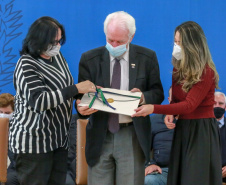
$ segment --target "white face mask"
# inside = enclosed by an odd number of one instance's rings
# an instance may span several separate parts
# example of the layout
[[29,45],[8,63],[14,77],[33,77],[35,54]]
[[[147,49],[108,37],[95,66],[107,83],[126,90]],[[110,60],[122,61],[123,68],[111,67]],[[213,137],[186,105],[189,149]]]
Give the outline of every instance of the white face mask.
[[10,121],[11,117],[12,119],[13,113],[9,114],[0,113],[0,118],[8,118]]
[[174,44],[173,53],[172,54],[177,60],[181,60],[182,56],[181,51],[181,47],[175,43]]
[[43,53],[44,55],[52,57],[58,55],[61,47],[60,45],[55,45],[57,46],[49,46],[47,50],[48,51],[46,51]]

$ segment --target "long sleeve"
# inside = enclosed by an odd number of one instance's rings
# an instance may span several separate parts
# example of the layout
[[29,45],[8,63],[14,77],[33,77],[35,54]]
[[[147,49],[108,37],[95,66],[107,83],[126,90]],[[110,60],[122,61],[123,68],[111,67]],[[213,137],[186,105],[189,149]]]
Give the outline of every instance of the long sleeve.
[[[36,69],[35,61],[28,58],[22,58],[20,63],[19,64],[17,72],[15,75],[18,80],[19,85],[23,95],[25,95],[25,99],[26,99],[28,103],[34,111],[41,112],[55,107],[74,96],[78,93],[78,91],[75,85],[71,85],[66,87],[65,86],[63,79],[57,79],[53,72],[51,75],[52,70],[50,67],[47,71],[44,67],[40,73],[40,69]],[[47,79],[44,79],[41,73],[44,73],[43,72],[48,74],[49,79],[47,80],[52,82],[53,88],[55,87],[56,90],[51,90],[46,84]],[[64,87],[62,89],[58,88],[60,87]]]
[[[196,83],[190,90],[187,94],[183,92],[182,91],[181,86],[182,85],[178,85],[173,82],[173,86],[174,95],[175,95],[178,103],[174,103],[169,105],[154,105],[154,113],[162,114],[177,115],[187,115],[186,118],[189,117],[189,113],[191,117],[192,118],[209,117],[213,117],[213,104],[214,102],[213,97],[215,86],[214,73],[212,69],[207,67],[204,71],[200,82]],[[174,87],[179,86],[181,90],[177,90],[179,89]],[[200,117],[195,117],[199,114]],[[184,98],[183,94],[185,94]]]
[[[9,149],[14,153],[18,153],[22,152],[27,153],[44,153],[55,150],[57,148],[61,147],[67,149],[68,145],[68,130],[71,117],[74,97],[78,92],[66,61],[60,53],[59,55],[52,57],[52,61],[46,61],[40,58],[36,59],[29,55],[24,55],[18,60],[14,74],[14,86],[16,90],[15,101],[15,111],[10,124],[9,133]],[[57,63],[58,67],[55,66],[53,62]]]

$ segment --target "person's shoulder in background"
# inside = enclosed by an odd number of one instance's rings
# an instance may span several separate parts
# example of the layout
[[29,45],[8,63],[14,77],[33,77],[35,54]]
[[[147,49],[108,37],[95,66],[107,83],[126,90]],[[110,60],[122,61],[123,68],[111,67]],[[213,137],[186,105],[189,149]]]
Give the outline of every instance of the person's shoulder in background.
[[165,115],[161,114],[152,114],[150,117],[151,122],[151,126],[154,127],[157,125],[162,124],[160,125],[164,124],[165,125],[164,121]]

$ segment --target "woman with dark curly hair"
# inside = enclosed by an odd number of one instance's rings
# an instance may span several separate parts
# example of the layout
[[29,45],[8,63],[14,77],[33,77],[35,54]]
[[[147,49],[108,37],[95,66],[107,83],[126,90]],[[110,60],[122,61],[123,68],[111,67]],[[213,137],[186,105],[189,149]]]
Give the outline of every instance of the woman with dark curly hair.
[[17,63],[14,73],[14,86],[16,91],[15,100],[15,109],[13,117],[10,124],[9,141],[9,147],[12,152],[16,154],[16,169],[18,178],[21,185],[45,185],[49,184],[56,185],[63,185],[65,182],[67,167],[68,134],[69,124],[72,114],[72,106],[74,98],[78,93],[95,92],[94,84],[89,81],[82,82],[75,85],[67,63],[60,51],[60,47],[65,43],[66,37],[64,27],[56,20],[50,17],[45,16],[38,19],[32,24],[25,39],[24,40],[20,58]]

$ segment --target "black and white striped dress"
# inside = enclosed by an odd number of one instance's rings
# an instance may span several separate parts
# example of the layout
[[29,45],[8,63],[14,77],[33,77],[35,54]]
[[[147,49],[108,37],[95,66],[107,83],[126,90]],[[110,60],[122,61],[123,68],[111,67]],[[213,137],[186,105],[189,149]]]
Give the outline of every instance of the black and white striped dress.
[[28,55],[21,56],[17,63],[14,73],[14,86],[16,91],[15,100],[15,109],[13,117],[10,123],[9,134],[9,149],[15,153],[45,153],[61,147],[67,148],[68,144],[68,135],[69,123],[72,115],[73,97],[79,93],[74,83],[73,78],[69,70],[67,63],[61,53],[58,55],[52,58],[52,62],[40,58],[36,59]]

